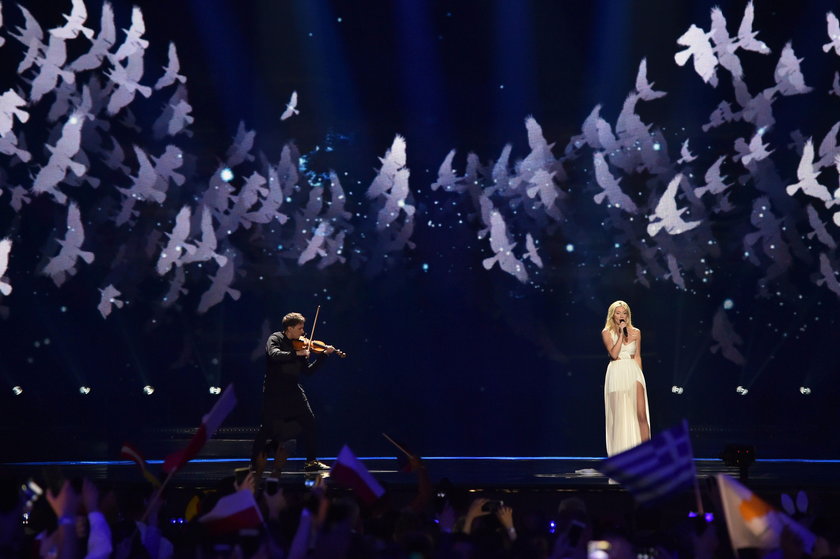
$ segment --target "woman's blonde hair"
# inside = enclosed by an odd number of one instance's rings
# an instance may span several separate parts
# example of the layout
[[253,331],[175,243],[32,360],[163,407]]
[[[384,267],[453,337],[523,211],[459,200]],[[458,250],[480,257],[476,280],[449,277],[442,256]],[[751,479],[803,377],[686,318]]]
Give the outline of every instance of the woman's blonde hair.
[[621,300],[617,300],[609,306],[604,329],[610,331],[617,331],[617,327],[614,323],[612,319],[615,312],[618,307],[624,307],[627,312],[627,329],[633,329],[632,320],[632,315],[631,310],[628,304]]

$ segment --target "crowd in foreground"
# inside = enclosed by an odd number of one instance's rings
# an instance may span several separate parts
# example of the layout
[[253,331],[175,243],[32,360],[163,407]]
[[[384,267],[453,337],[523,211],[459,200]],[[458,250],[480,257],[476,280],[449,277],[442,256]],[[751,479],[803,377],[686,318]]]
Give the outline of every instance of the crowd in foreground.
[[[373,503],[360,502],[357,495],[319,474],[311,487],[267,483],[259,470],[237,480],[232,474],[201,494],[185,522],[174,522],[167,512],[167,492],[140,485],[101,488],[88,479],[65,480],[39,497],[21,489],[20,480],[4,479],[0,493],[0,557],[76,559],[133,558],[167,559],[173,557],[204,558],[391,558],[430,559],[434,558],[669,559],[735,558],[721,514],[688,516],[686,507],[670,506],[611,513],[593,512],[583,492],[558,499],[549,511],[528,502],[527,496],[521,496],[513,509],[493,495],[461,492],[432,481],[422,461],[412,460],[417,485],[402,502],[390,491]],[[815,497],[804,521],[818,537],[813,549],[806,551],[801,540],[788,530],[782,533],[776,548],[739,550],[739,556],[791,559],[840,557],[840,507],[836,496]],[[239,509],[234,515],[206,522],[223,498],[242,494],[255,510]]]

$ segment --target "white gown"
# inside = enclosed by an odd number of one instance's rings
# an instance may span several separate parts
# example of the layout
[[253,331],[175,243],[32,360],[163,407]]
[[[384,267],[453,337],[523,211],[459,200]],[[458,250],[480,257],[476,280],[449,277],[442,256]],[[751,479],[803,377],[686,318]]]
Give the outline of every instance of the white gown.
[[[622,344],[618,359],[611,361],[607,367],[604,390],[606,423],[606,447],[608,456],[612,456],[639,444],[642,440],[637,415],[637,382],[641,383],[644,390],[645,410],[649,428],[650,422],[646,385],[642,371],[632,356],[636,354],[636,341],[626,344]],[[617,339],[617,334],[610,332],[614,344]]]

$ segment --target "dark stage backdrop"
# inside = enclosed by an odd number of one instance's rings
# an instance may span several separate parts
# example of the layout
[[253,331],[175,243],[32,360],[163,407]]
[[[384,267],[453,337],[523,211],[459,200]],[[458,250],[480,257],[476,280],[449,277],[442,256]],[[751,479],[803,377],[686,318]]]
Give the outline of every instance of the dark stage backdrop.
[[840,215],[837,136],[840,117],[840,46],[832,2],[775,3],[638,1],[290,2],[124,2],[88,2],[83,24],[80,3],[3,3],[0,116],[0,415],[7,459],[41,455],[60,437],[112,458],[123,440],[150,440],[198,423],[217,397],[208,390],[234,383],[239,403],[225,426],[257,427],[266,338],[289,310],[320,316],[315,336],[346,351],[304,382],[320,425],[322,455],[333,455],[347,442],[361,455],[393,452],[380,433],[386,431],[423,455],[601,456],[604,452],[603,380],[608,358],[599,336],[611,301],[626,300],[643,335],[642,353],[654,433],[688,418],[697,457],[715,457],[726,443],[754,443],[762,457],[839,457],[840,439],[829,426],[836,420]]

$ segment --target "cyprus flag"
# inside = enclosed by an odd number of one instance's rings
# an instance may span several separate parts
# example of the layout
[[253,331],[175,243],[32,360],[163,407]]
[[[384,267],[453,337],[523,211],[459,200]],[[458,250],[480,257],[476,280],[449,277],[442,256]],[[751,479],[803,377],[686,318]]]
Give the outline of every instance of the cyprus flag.
[[778,548],[782,531],[786,528],[798,536],[802,541],[805,552],[810,553],[814,546],[815,535],[779,510],[775,509],[738,482],[724,474],[717,474],[717,480],[732,545],[735,550],[743,548],[755,548],[767,550]]

